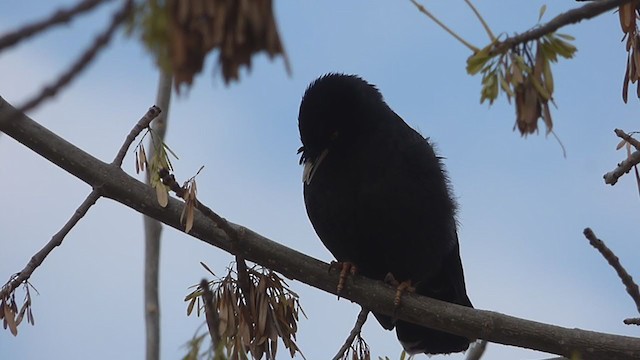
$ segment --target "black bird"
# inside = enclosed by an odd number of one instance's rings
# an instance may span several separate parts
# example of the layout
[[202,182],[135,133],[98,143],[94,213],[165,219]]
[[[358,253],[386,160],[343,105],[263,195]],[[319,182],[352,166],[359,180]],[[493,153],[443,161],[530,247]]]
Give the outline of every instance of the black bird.
[[[299,109],[299,129],[302,143],[300,163],[304,165],[303,177],[305,206],[312,224],[321,240],[338,261],[354,264],[359,274],[374,279],[384,280],[391,274],[396,281],[412,283],[416,293],[449,302],[473,307],[466,293],[462,264],[460,259],[455,216],[455,203],[452,199],[447,177],[440,161],[429,142],[409,126],[386,104],[377,88],[357,76],[331,73],[318,78],[306,90]],[[377,314],[378,320],[385,329],[392,330],[395,324],[398,339],[408,353],[438,354],[463,351],[469,347],[469,339],[431,329]]]

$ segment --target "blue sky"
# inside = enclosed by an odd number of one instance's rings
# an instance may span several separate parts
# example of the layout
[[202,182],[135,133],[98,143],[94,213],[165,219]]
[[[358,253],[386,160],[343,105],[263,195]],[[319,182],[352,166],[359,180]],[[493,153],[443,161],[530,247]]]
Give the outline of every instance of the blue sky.
[[[563,326],[632,335],[638,331],[622,324],[622,318],[638,315],[614,272],[581,235],[587,225],[609,244],[632,274],[640,274],[637,258],[637,211],[640,204],[634,179],[625,176],[614,188],[604,184],[601,177],[623,158],[612,129],[637,130],[638,100],[630,96],[630,104],[623,105],[620,94],[626,56],[616,13],[610,13],[561,31],[576,36],[577,57],[555,66],[555,130],[567,149],[567,159],[554,139],[541,135],[522,138],[512,130],[516,111],[502,98],[490,107],[479,103],[480,79],[466,75],[464,68],[469,51],[420,14],[410,2],[275,1],[275,15],[294,73],[288,77],[281,60],[258,55],[250,72],[243,71],[240,83],[225,87],[220,76],[212,76],[213,56],[191,90],[175,98],[171,107],[168,143],[181,159],[174,163],[178,178],[186,179],[205,166],[198,178],[199,198],[231,221],[242,224],[276,241],[326,261],[333,259],[317,238],[303,210],[301,170],[295,150],[300,146],[297,124],[298,103],[308,83],[323,73],[335,71],[358,74],[379,87],[389,105],[412,126],[434,140],[449,172],[460,207],[460,242],[469,296],[476,307]],[[142,358],[144,353],[142,282],[142,215],[109,200],[101,199],[30,279],[41,295],[34,297],[35,326],[22,325],[18,337],[0,331],[0,359],[62,358],[83,359]],[[110,162],[131,127],[154,101],[158,75],[151,58],[138,42],[121,35],[70,88],[29,114],[40,123],[102,160]],[[0,136],[0,198],[5,210],[0,218],[0,275],[6,278],[23,268],[31,256],[62,226],[91,189],[6,136]],[[204,320],[187,316],[183,297],[206,273],[198,263],[202,260],[220,275],[233,257],[170,228],[164,231],[161,262],[162,356],[166,359],[181,358],[184,344]],[[0,54],[0,95],[16,106],[58,75],[108,21],[110,7]],[[332,357],[351,329],[359,306],[294,281],[290,282],[310,319],[300,321],[299,344],[309,360]],[[512,34],[535,24],[542,1],[475,2],[495,32]],[[426,6],[477,47],[489,41],[463,1],[427,1]],[[32,1],[0,4],[0,33],[45,15],[64,2]],[[398,357],[401,349],[394,335],[370,319],[363,332],[375,356]],[[542,359],[546,355],[507,346],[490,345],[485,359]],[[577,4],[565,1],[548,3],[546,19]],[[126,171],[135,172],[131,154],[125,161]]]

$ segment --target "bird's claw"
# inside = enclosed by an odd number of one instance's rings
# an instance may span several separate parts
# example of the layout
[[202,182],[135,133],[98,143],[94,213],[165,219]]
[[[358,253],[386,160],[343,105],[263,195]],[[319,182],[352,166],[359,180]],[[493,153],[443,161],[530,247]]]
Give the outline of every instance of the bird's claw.
[[406,280],[399,283],[392,274],[388,273],[385,277],[384,282],[391,285],[396,287],[396,293],[394,299],[394,308],[398,308],[400,306],[402,294],[405,292],[409,292],[414,293],[416,288],[412,286],[411,280]]
[[346,281],[346,278],[350,275],[355,275],[357,272],[357,267],[352,263],[348,262],[344,262],[332,261],[330,265],[329,270],[340,270],[339,279],[337,287],[337,292],[339,296],[343,289]]

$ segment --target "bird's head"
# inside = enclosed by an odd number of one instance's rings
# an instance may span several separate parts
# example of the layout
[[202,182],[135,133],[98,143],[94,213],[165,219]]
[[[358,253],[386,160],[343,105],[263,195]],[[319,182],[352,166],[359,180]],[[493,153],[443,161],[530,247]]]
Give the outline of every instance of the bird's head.
[[311,180],[316,170],[332,148],[352,139],[357,136],[365,133],[375,125],[375,115],[388,108],[384,102],[380,93],[375,87],[357,76],[333,73],[322,76],[311,83],[304,93],[299,112],[298,123],[302,146],[298,151],[301,155],[300,163],[304,165],[303,180],[307,185]]

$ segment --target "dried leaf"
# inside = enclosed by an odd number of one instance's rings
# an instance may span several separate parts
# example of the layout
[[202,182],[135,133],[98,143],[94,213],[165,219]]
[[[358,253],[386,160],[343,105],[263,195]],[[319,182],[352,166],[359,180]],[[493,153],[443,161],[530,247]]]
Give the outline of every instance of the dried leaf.
[[145,149],[143,144],[141,142],[140,146],[140,149],[138,153],[139,156],[140,168],[141,171],[145,171],[145,166],[147,163],[147,158]]
[[624,103],[627,103],[628,97],[629,76],[630,70],[630,56],[628,56],[627,63],[627,68],[626,68],[624,77],[623,81],[622,92],[622,96]]
[[516,89],[516,114],[517,112],[516,125],[522,136],[525,136],[534,132],[537,131],[537,120],[541,115],[541,109],[538,96],[538,92],[532,84],[531,77],[528,77],[525,82]]
[[197,297],[193,297],[189,303],[187,309],[187,315],[188,317],[191,313],[196,302]]
[[163,184],[159,183],[155,186],[156,190],[156,194],[157,200],[160,206],[165,208],[168,204],[168,190]]
[[29,309],[27,311],[27,317],[28,323],[32,324],[30,325],[35,325],[35,320],[32,311],[31,307],[29,307]]
[[250,344],[251,340],[250,330],[249,325],[246,320],[240,323],[240,329],[238,333],[238,336],[242,339],[243,345],[244,343],[246,347]]
[[233,308],[237,305],[234,303],[229,303],[227,307],[226,306],[227,318],[227,323],[228,321],[227,327],[228,335],[236,335],[238,328],[237,330],[236,314]]
[[192,1],[168,0],[167,3],[169,43],[169,53],[177,89],[183,84],[190,85],[195,74],[201,71],[206,55],[214,49],[220,51],[218,60],[225,83],[238,79],[241,66],[251,67],[251,58],[256,53],[264,51],[272,58],[280,54],[285,60],[285,65],[289,73],[288,61],[279,37],[273,13],[271,0],[261,1],[196,0]]
[[635,2],[630,2],[619,7],[619,15],[621,28],[624,33],[628,33],[633,31],[635,27],[635,6],[636,6]]
[[219,334],[223,336],[229,336],[228,331],[229,326],[228,325],[229,321],[228,316],[229,315],[228,310],[228,305],[223,296],[218,303],[219,322],[218,327]]
[[261,296],[259,302],[258,307],[259,305],[258,315],[257,332],[256,336],[260,336],[264,334],[265,332],[267,317],[269,313],[268,305],[268,301],[267,301],[265,296]]
[[547,8],[546,4],[542,5],[539,11],[539,13],[538,22],[540,22],[542,18],[545,13]]
[[11,333],[15,336],[17,336],[18,331],[17,330],[17,325],[15,321],[15,313],[8,304],[4,303],[4,314],[5,327],[6,329],[7,325]]
[[185,227],[185,233],[189,233],[193,226],[195,214],[194,213],[194,207],[195,207],[193,203],[190,203],[185,205],[187,209],[187,213]]
[[542,117],[547,129],[546,132],[547,136],[552,130],[553,124],[552,119],[549,108],[549,104],[546,101],[542,103]]
[[628,145],[627,141],[623,139],[624,140],[622,140],[617,144],[616,149],[617,150],[621,149],[626,143]]
[[544,83],[546,89],[549,93],[552,97],[553,96],[554,86],[554,82],[553,75],[551,69],[550,61],[548,59],[544,59],[543,65],[543,69]]
[[209,273],[215,277],[216,276],[215,274],[205,263],[201,262],[200,261],[201,266],[203,266]]

